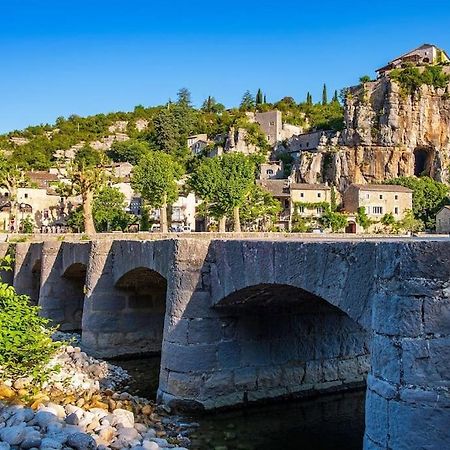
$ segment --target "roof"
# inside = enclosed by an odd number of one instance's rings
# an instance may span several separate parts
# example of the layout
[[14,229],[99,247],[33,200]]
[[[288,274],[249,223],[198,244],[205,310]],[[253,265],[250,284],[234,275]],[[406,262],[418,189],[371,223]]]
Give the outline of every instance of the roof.
[[270,192],[275,197],[290,197],[288,181],[287,179],[271,179],[267,180],[256,180],[256,183]]
[[329,190],[331,189],[328,185],[324,184],[318,184],[298,183],[294,183],[290,185],[290,189],[293,190]]
[[450,59],[450,58],[446,51],[440,48],[433,44],[428,44],[426,43],[397,57],[393,59],[385,66],[381,68],[376,70],[376,72],[378,72],[388,70],[392,68],[392,64],[396,61],[400,60],[407,57],[417,51],[426,49],[427,48],[435,48],[443,53],[447,59]]
[[403,186],[398,185],[382,184],[351,184],[348,189],[353,188],[357,188],[355,189],[365,191],[386,192],[395,192],[412,193],[412,190]]
[[37,184],[39,188],[43,188],[44,189],[48,187],[50,182],[56,182],[60,180],[56,174],[52,174],[46,171],[29,171],[31,172],[26,172],[26,177]]
[[450,205],[446,205],[442,207],[437,213],[437,215],[441,213],[441,212],[445,210],[449,210],[450,212]]

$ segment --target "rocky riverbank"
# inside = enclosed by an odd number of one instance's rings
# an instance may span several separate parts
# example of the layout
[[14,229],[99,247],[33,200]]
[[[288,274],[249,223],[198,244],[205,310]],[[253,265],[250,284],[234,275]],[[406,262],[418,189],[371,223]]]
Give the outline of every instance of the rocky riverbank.
[[35,381],[31,377],[0,381],[0,450],[14,449],[119,449],[126,448],[156,450],[163,448],[184,448],[189,446],[190,442],[187,436],[189,432],[197,424],[184,424],[181,418],[170,414],[170,409],[156,405],[149,400],[131,395],[124,391],[130,376],[121,368],[89,356],[78,347],[70,345],[64,345],[48,365],[49,369],[57,369],[37,390]]

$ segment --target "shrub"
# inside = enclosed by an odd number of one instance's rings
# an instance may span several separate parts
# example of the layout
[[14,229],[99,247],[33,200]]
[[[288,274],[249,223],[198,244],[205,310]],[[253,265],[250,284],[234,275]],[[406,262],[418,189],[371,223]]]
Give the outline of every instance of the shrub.
[[[46,377],[45,366],[61,344],[52,341],[51,336],[55,329],[49,326],[49,320],[39,316],[39,307],[31,306],[27,296],[18,294],[13,287],[0,281],[0,378],[31,376],[37,381],[43,381]],[[0,270],[10,270],[12,258],[8,255],[0,263]]]

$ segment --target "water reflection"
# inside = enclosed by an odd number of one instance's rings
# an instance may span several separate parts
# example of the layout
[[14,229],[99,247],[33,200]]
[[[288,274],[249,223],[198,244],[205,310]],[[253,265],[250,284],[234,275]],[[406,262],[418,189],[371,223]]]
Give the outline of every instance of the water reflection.
[[[242,410],[223,411],[190,418],[201,425],[190,437],[192,441],[191,449],[200,450],[325,450],[361,450],[364,430],[364,390],[323,396],[310,399],[255,406]],[[128,390],[132,394],[154,399],[158,384],[160,357],[143,358],[112,361],[127,370],[134,378]]]

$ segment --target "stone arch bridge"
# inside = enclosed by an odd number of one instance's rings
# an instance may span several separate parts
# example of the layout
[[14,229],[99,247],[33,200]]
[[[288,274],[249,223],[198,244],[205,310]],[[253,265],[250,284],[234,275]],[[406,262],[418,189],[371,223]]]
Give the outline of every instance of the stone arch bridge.
[[[369,241],[331,240],[258,240],[178,238],[150,241],[116,240],[112,241],[15,243],[14,286],[42,308],[42,313],[61,325],[62,330],[81,330],[83,346],[94,355],[107,357],[144,352],[161,352],[159,400],[175,407],[210,409],[261,400],[306,395],[315,392],[344,390],[367,382],[365,449],[439,449],[449,447],[450,437],[450,241],[402,240]],[[2,244],[1,253],[8,251],[7,244]]]

